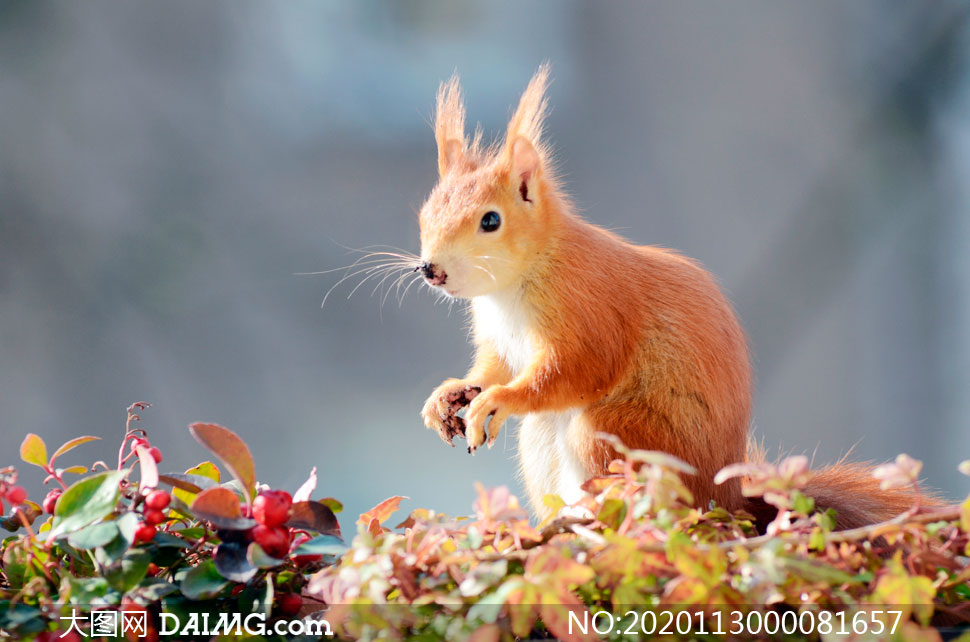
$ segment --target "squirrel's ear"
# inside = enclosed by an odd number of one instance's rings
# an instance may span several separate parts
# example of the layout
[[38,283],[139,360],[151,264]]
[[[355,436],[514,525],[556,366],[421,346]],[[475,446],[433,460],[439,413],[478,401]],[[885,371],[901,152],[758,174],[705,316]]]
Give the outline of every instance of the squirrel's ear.
[[523,201],[532,202],[532,196],[535,192],[534,188],[535,182],[534,180],[540,169],[540,158],[538,152],[525,137],[519,136],[512,142],[509,150],[510,154],[509,163],[509,180],[518,191]]
[[447,139],[443,145],[439,143],[438,157],[439,175],[443,176],[449,171],[462,163],[464,156],[464,142],[456,139]]
[[533,180],[542,169],[545,149],[541,141],[543,123],[547,110],[547,101],[545,95],[549,80],[549,64],[543,63],[531,80],[521,98],[518,106],[509,123],[506,136],[505,152],[510,173],[510,180],[514,182],[524,200],[531,202],[530,193]]
[[465,111],[458,77],[456,73],[446,82],[440,85],[437,96],[434,128],[438,152],[439,175],[443,176],[452,169],[460,165],[464,159],[466,143],[464,133]]

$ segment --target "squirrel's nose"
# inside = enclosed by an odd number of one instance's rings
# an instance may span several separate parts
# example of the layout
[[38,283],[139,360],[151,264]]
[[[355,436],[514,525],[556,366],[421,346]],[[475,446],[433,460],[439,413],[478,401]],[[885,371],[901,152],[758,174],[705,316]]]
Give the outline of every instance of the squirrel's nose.
[[444,270],[430,262],[423,262],[419,267],[420,270],[425,278],[431,285],[438,286],[443,285],[447,279],[447,275]]

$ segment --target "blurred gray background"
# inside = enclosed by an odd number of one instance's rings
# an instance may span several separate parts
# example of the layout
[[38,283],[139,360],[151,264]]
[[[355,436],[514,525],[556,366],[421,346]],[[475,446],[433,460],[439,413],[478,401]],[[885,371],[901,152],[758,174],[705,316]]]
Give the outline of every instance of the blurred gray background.
[[[854,457],[881,460],[906,452],[926,462],[926,478],[954,499],[965,495],[969,481],[954,470],[970,453],[970,44],[966,2],[838,2],[647,3],[360,1],[341,2],[0,2],[0,463],[14,463],[22,434],[37,431],[51,446],[79,433],[119,439],[128,402],[150,400],[143,425],[166,454],[162,469],[185,469],[206,456],[185,430],[191,420],[218,421],[243,435],[255,453],[260,480],[293,491],[317,465],[320,491],[345,501],[344,528],[362,511],[393,493],[412,497],[407,504],[464,514],[474,498],[473,482],[517,485],[513,431],[475,458],[442,444],[417,417],[424,398],[445,377],[462,375],[470,355],[461,305],[450,310],[416,287],[400,306],[344,283],[321,310],[320,300],[339,275],[296,276],[349,264],[357,257],[343,248],[382,243],[418,250],[416,211],[437,177],[430,118],[435,87],[457,68],[464,80],[471,119],[496,134],[540,60],[554,64],[549,128],[570,189],[587,217],[640,243],[675,247],[698,259],[721,278],[749,332],[757,371],[756,431],[772,451],[816,452],[816,462],[831,462],[855,444]],[[65,464],[112,458],[115,446],[79,448]],[[23,476],[35,493],[41,477],[34,469]]]

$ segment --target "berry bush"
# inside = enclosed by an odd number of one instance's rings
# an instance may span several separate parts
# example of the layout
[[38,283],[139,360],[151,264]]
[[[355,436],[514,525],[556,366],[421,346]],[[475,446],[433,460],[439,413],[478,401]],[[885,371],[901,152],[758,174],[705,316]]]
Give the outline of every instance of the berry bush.
[[[76,640],[91,634],[86,622],[67,632],[63,616],[112,609],[145,611],[149,622],[139,639],[158,639],[160,618],[166,613],[260,613],[271,619],[325,618],[339,639],[466,640],[481,642],[522,639],[627,640],[663,633],[669,639],[838,639],[937,640],[959,634],[970,618],[970,502],[926,513],[917,506],[889,522],[835,532],[832,511],[821,512],[802,491],[811,474],[805,457],[789,457],[776,465],[734,466],[721,474],[747,476],[746,491],[778,509],[765,535],[756,533],[753,516],[720,508],[696,509],[680,477],[691,467],[665,454],[614,447],[622,454],[605,476],[587,481],[588,499],[570,508],[554,495],[545,498],[556,517],[535,525],[507,488],[479,489],[472,516],[454,517],[419,508],[391,528],[403,497],[389,498],[357,518],[352,540],[345,544],[338,523],[339,501],[315,496],[316,472],[294,493],[258,485],[251,453],[240,437],[219,425],[195,423],[188,430],[215,457],[182,473],[159,473],[163,455],[137,423],[146,403],[132,405],[115,465],[57,467],[61,455],[98,438],[87,436],[71,440],[49,455],[43,439],[28,434],[20,449],[21,460],[42,469],[51,488],[38,504],[26,495],[14,467],[0,469],[0,520],[10,534],[0,549],[0,639]],[[917,484],[920,463],[904,455],[874,471],[885,487]],[[970,476],[970,461],[960,467]]]

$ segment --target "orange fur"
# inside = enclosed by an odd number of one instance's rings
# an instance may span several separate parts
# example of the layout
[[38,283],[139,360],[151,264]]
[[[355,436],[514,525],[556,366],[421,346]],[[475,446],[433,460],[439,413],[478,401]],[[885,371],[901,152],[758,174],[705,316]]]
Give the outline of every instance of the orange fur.
[[[445,279],[439,286],[451,296],[472,299],[476,360],[466,377],[448,380],[432,393],[422,412],[427,427],[440,429],[447,411],[445,397],[467,385],[483,387],[466,414],[468,446],[472,452],[484,442],[487,419],[490,446],[510,415],[524,416],[519,447],[522,473],[534,510],[544,512],[543,495],[556,491],[575,501],[574,489],[588,476],[604,473],[615,453],[593,434],[599,430],[617,435],[628,447],[668,452],[693,465],[699,473],[685,480],[699,506],[712,500],[732,510],[746,506],[737,478],[717,487],[712,480],[719,468],[745,459],[751,408],[751,373],[745,337],[733,309],[710,274],[693,261],[667,249],[637,246],[580,218],[562,190],[542,135],[549,70],[544,65],[531,81],[509,123],[504,144],[484,150],[479,131],[470,142],[464,136],[465,113],[456,76],[439,90],[435,123],[440,180],[420,212],[422,259]],[[879,518],[908,508],[904,494],[877,493],[868,471],[852,464],[817,471],[812,488],[821,505],[837,505],[846,526]],[[495,231],[484,231],[479,223],[486,212],[499,212],[503,224]],[[845,492],[860,498],[853,508],[842,502]]]

